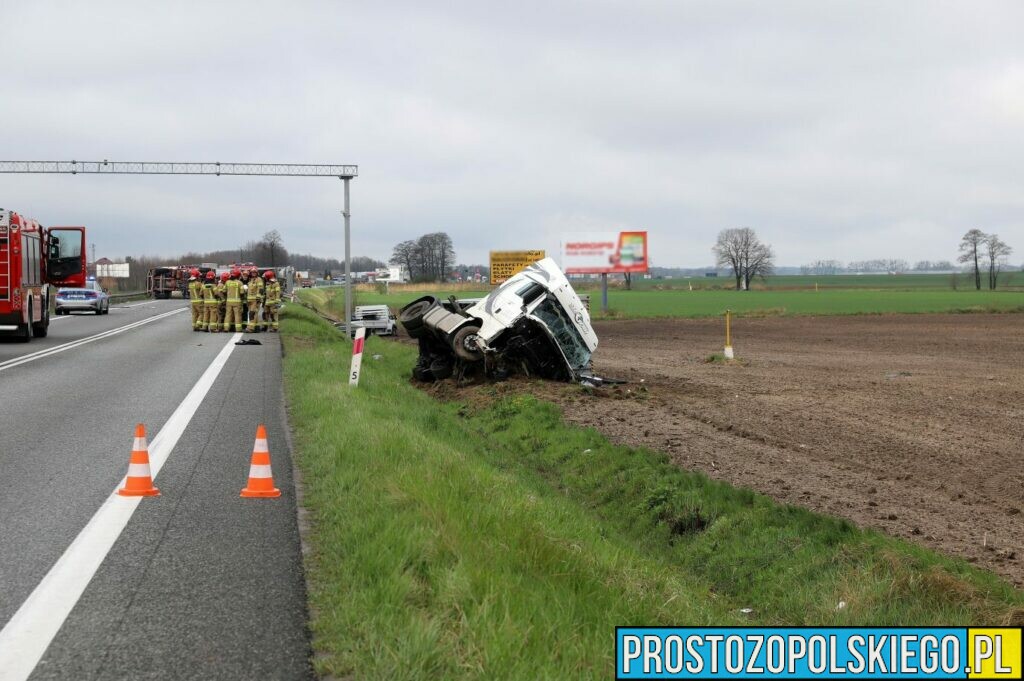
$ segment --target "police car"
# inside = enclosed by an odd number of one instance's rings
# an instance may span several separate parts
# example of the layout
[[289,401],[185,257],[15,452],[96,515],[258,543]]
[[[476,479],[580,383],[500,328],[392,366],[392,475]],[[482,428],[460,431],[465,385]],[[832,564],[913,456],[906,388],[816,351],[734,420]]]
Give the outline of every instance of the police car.
[[88,278],[83,288],[59,288],[56,297],[56,314],[64,315],[76,310],[91,311],[98,315],[109,313],[109,297],[107,293],[94,278]]

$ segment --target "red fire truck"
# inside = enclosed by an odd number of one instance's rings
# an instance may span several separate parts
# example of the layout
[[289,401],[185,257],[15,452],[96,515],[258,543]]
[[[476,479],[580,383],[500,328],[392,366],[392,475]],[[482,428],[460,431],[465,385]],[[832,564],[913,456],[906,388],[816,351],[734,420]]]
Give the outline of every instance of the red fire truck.
[[0,209],[0,334],[7,335],[13,332],[16,339],[26,342],[34,336],[44,337],[48,332],[51,286],[81,287],[85,285],[86,273],[85,227],[59,227],[47,228],[14,212]]

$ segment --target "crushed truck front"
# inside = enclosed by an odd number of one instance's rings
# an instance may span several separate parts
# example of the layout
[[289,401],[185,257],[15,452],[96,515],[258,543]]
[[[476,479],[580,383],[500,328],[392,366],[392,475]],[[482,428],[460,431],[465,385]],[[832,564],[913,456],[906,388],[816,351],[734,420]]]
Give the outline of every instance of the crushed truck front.
[[432,297],[421,298],[402,309],[399,319],[411,336],[420,340],[420,359],[414,372],[416,379],[425,380],[447,377],[455,371],[475,370],[480,365],[488,376],[499,378],[517,372],[559,380],[576,381],[588,370],[591,356],[599,342],[590,324],[589,314],[567,279],[552,259],[547,258],[531,265],[505,282],[484,299],[465,308],[453,300],[443,303]]

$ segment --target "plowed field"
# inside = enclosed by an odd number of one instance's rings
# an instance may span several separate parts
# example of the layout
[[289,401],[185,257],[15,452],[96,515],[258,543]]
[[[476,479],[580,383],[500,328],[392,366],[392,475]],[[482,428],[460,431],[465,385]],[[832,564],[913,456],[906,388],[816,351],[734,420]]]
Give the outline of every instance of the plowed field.
[[548,384],[541,390],[564,406],[568,420],[596,428],[620,443],[645,446],[668,453],[682,466],[768,494],[775,499],[850,519],[988,567],[1021,585],[1024,577],[1024,316],[974,314],[743,319],[734,325],[735,363],[708,362],[709,355],[722,352],[723,330],[720,320],[641,320],[596,323],[601,345],[594,359],[598,374],[629,379],[628,385],[592,391]]

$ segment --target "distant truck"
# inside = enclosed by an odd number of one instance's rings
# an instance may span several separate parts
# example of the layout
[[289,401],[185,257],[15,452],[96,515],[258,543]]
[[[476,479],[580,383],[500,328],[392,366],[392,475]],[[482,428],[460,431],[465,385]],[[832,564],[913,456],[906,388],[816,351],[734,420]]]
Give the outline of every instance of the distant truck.
[[147,276],[147,290],[150,296],[155,299],[169,299],[174,292],[181,292],[183,297],[187,297],[188,270],[180,266],[163,266],[150,269]]
[[353,334],[356,328],[365,327],[367,335],[373,334],[382,335],[395,335],[397,331],[396,317],[391,311],[387,305],[363,305],[354,307],[351,324]]
[[182,298],[189,298],[188,283],[191,269],[198,269],[203,278],[208,271],[216,271],[216,265],[211,263],[205,263],[200,266],[178,265],[172,265],[157,267],[149,270],[147,277],[147,291],[150,297],[157,299],[170,299],[175,292],[179,292]]

